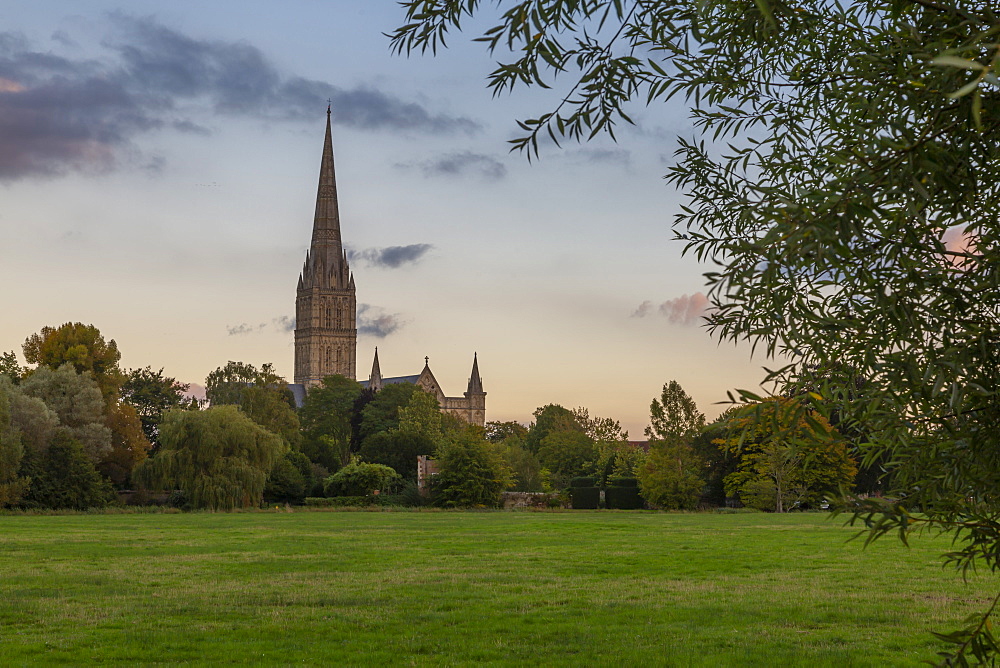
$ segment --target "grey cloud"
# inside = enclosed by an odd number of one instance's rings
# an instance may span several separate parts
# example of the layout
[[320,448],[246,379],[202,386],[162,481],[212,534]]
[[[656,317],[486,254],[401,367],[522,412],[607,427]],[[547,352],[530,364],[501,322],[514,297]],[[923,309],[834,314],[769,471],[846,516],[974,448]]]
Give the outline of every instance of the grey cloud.
[[649,314],[652,309],[652,301],[646,300],[639,305],[631,315],[631,317],[635,317],[640,318],[644,317]]
[[258,332],[266,326],[266,323],[261,323],[257,325],[251,325],[246,323],[242,323],[234,326],[227,326],[227,331],[229,336],[236,336],[249,334]]
[[583,148],[571,152],[569,156],[577,162],[591,163],[595,162],[609,164],[617,164],[628,168],[631,164],[631,152],[627,150],[618,148],[613,149],[595,148]]
[[387,314],[383,309],[366,304],[359,304],[357,314],[357,329],[360,334],[372,335],[378,338],[384,338],[397,331],[405,325],[399,314]]
[[288,316],[282,316],[272,320],[272,323],[279,332],[290,332],[294,330],[296,325],[296,319]]
[[348,259],[353,260],[358,259],[363,261],[370,266],[385,268],[397,268],[406,263],[415,263],[424,255],[434,247],[429,244],[414,244],[405,246],[393,246],[382,248],[371,248],[358,251],[348,249]]
[[[262,333],[267,327],[267,323],[263,322],[255,325],[244,323],[232,326],[227,326],[228,335],[232,336],[249,335],[247,334]],[[281,333],[292,332],[295,328],[295,319],[288,316],[282,316],[271,319],[271,324],[275,330]]]
[[505,165],[492,156],[465,151],[465,152],[446,154],[432,160],[409,163],[397,163],[396,167],[403,169],[418,168],[425,177],[438,176],[454,176],[473,175],[489,181],[499,180],[505,177],[507,172]]
[[[195,39],[151,20],[114,13],[111,18],[111,32],[98,59],[73,59],[35,49],[19,32],[0,33],[0,181],[35,176],[55,176],[71,170],[102,173],[115,169],[137,153],[130,143],[143,133],[162,127],[205,135],[210,131],[182,113],[181,109],[207,110],[223,116],[250,115],[281,121],[317,119],[327,99],[333,100],[335,123],[366,130],[411,131],[435,134],[476,132],[482,128],[472,119],[433,113],[423,106],[370,87],[345,88],[281,73],[264,53],[250,43]],[[54,43],[68,45],[73,41],[68,34],[53,34]]]

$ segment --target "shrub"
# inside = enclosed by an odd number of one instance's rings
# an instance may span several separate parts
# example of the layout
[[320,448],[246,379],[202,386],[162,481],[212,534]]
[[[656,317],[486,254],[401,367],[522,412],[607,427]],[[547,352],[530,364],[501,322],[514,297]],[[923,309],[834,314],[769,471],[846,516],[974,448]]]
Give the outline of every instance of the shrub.
[[625,509],[627,510],[643,508],[643,501],[636,486],[613,486],[607,488],[605,492],[605,506],[609,509]]
[[572,509],[595,509],[599,508],[600,500],[600,489],[596,487],[570,487],[570,494]]
[[396,488],[401,480],[401,476],[391,467],[380,464],[374,464],[355,460],[327,478],[324,484],[324,490],[327,496],[369,496],[373,491],[378,490],[383,494],[389,493]]
[[594,477],[579,476],[581,477],[575,477],[570,480],[570,487],[577,487],[584,488],[595,487],[597,479]]

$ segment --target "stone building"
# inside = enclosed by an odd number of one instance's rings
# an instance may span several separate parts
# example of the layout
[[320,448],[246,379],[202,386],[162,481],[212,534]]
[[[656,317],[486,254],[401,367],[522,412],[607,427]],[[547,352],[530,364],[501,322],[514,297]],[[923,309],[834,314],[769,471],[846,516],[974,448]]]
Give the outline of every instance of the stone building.
[[[294,333],[294,383],[289,385],[298,405],[302,405],[307,391],[321,383],[323,378],[330,375],[340,375],[356,380],[357,336],[356,286],[342,242],[331,130],[331,112],[328,106],[326,129],[311,242],[298,282],[296,297],[296,325]],[[381,377],[376,348],[372,372],[368,381],[360,383],[377,391],[387,384],[411,382],[437,397],[442,411],[454,414],[471,423],[485,425],[485,396],[475,353],[467,390],[462,397],[447,397],[430,369],[427,357],[422,372],[414,376]]]
[[376,348],[371,374],[367,382],[361,382],[362,386],[379,390],[386,385],[397,383],[412,383],[436,397],[443,412],[455,415],[470,423],[485,427],[485,408],[486,396],[478,368],[478,359],[475,353],[467,388],[462,397],[447,397],[429,367],[429,358],[425,356],[425,365],[419,374],[407,376],[382,377]]

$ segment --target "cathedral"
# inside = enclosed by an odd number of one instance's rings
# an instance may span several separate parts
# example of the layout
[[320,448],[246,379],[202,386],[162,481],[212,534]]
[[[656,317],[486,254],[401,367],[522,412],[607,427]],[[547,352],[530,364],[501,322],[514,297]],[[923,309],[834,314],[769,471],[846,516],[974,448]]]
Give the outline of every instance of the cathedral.
[[[296,326],[294,332],[294,384],[289,385],[300,407],[309,388],[319,385],[327,375],[340,375],[356,380],[357,336],[356,286],[342,242],[334,164],[330,112],[328,106],[326,127],[311,243],[298,282],[296,297]],[[382,377],[376,347],[371,374],[367,382],[360,383],[377,391],[389,384],[406,382],[413,383],[437,397],[441,410],[481,426],[485,425],[485,396],[475,353],[467,389],[461,397],[447,397],[430,369],[427,356],[422,372],[411,376]]]

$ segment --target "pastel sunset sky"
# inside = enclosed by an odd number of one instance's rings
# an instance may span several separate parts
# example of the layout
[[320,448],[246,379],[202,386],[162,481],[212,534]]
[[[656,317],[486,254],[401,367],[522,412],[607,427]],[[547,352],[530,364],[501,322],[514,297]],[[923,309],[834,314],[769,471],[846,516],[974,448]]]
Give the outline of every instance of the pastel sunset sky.
[[642,438],[650,401],[668,380],[677,379],[711,418],[723,410],[727,389],[757,387],[766,359],[751,359],[749,347],[715,342],[699,324],[705,303],[701,266],[672,239],[671,221],[685,198],[662,181],[680,135],[694,136],[682,104],[632,108],[636,126],[620,128],[617,140],[543,147],[538,162],[507,150],[518,119],[549,111],[568,86],[493,98],[484,81],[496,60],[460,36],[438,57],[393,57],[385,35],[404,20],[394,1],[204,2],[0,1],[5,21],[0,36],[0,274],[5,308],[0,323],[0,350],[21,352],[22,341],[42,327],[72,321],[91,323],[119,344],[125,369],[150,365],[185,382],[203,383],[207,373],[230,360],[273,364],[290,379],[295,287],[310,237],[327,103],[331,99],[342,233],[352,257],[359,307],[358,371],[366,380],[376,345],[384,376],[419,373],[425,355],[447,394],[461,395],[476,351],[487,395],[487,419],[530,421],[533,409],[547,403],[587,407],[593,415],[618,418],[634,438]]

